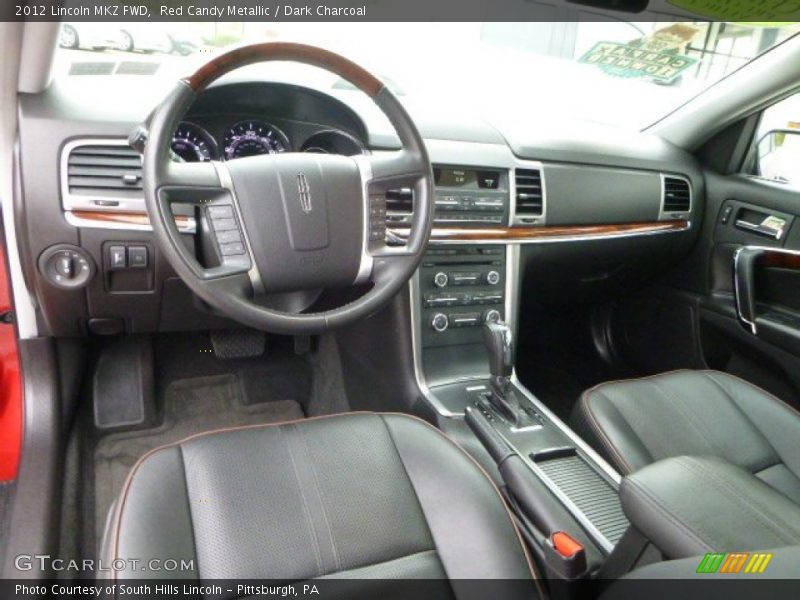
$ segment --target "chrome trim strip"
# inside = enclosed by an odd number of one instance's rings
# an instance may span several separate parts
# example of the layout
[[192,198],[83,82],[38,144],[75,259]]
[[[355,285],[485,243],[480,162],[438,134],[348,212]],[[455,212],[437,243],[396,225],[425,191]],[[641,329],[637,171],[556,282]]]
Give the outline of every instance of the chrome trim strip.
[[237,215],[248,252],[248,257],[251,263],[251,267],[248,271],[248,275],[255,294],[261,294],[265,293],[265,286],[256,262],[244,219],[240,209],[237,195],[234,187],[232,178],[226,164],[220,161],[211,161],[218,175],[222,187],[228,190],[231,195],[232,204]]
[[[69,193],[68,173],[69,155],[76,148],[95,145],[106,146],[130,147],[127,138],[78,138],[70,141],[63,146],[60,157],[60,181],[62,201],[62,206],[65,211],[76,210],[127,212],[146,212],[145,202],[143,192],[140,198],[132,198],[128,199],[98,195],[94,196],[73,195]],[[116,203],[112,206],[104,206],[96,202],[109,202]]]
[[371,278],[374,266],[374,258],[369,250],[370,234],[370,209],[369,184],[373,178],[372,164],[366,154],[352,157],[359,170],[362,187],[362,215],[363,221],[361,254],[359,268],[353,284],[359,284],[369,282]]
[[[737,249],[734,255],[734,293],[737,315],[741,322],[747,325],[753,335],[758,335],[756,323],[752,320],[745,316],[741,302],[741,298],[744,292],[740,275],[739,262],[740,256],[743,251],[749,247],[744,246]],[[753,246],[752,249],[758,249]]]
[[[661,199],[658,221],[672,220],[678,218],[683,218],[688,219],[692,211],[694,204],[694,192],[692,182],[687,176],[680,175],[660,173],[661,187]],[[664,210],[664,206],[666,198],[666,178],[679,179],[685,181],[689,187],[689,193],[690,197],[689,204],[689,209],[685,211],[672,211],[667,214]]]
[[518,332],[517,309],[518,311],[520,272],[520,246],[510,244],[506,246],[505,300],[504,304],[505,314],[505,322],[510,327],[512,335],[512,339],[517,339]]
[[409,281],[410,301],[410,313],[412,340],[413,366],[417,386],[425,399],[434,409],[439,414],[447,418],[462,416],[452,412],[444,406],[432,392],[429,387],[425,378],[422,363],[421,332],[421,316],[419,310],[421,299],[419,288],[419,270],[417,270]]
[[[117,230],[140,231],[152,231],[151,225],[141,225],[130,223],[114,222],[102,220],[89,219],[75,215],[72,211],[67,211],[63,213],[66,221],[75,227]],[[181,226],[177,226],[181,233],[196,233],[196,220],[192,217],[187,217],[187,225]],[[94,212],[102,212],[100,211],[91,211]]]

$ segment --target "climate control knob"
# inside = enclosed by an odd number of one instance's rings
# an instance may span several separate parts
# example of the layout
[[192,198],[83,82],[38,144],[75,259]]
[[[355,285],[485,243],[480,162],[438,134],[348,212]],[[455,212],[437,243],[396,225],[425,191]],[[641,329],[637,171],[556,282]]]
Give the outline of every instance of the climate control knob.
[[437,272],[434,276],[433,280],[435,285],[440,288],[446,287],[449,281],[449,278],[446,272]]
[[500,281],[500,272],[492,270],[486,274],[486,283],[490,285],[497,285]]
[[449,324],[449,320],[446,314],[441,313],[437,313],[432,317],[431,325],[434,330],[438,332],[444,332],[448,328]]
[[485,312],[483,319],[484,323],[497,323],[501,321],[501,315],[499,311],[495,309],[490,309]]

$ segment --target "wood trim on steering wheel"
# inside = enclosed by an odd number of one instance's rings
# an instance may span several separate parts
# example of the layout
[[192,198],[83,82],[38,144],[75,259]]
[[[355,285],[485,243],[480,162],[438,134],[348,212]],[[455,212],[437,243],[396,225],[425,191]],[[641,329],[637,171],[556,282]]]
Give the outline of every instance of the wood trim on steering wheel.
[[183,80],[196,92],[203,89],[216,79],[234,69],[259,62],[272,61],[295,61],[319,67],[330,71],[349,81],[372,98],[378,95],[384,86],[382,82],[360,66],[345,58],[326,50],[302,44],[282,42],[267,42],[234,49],[217,57]]

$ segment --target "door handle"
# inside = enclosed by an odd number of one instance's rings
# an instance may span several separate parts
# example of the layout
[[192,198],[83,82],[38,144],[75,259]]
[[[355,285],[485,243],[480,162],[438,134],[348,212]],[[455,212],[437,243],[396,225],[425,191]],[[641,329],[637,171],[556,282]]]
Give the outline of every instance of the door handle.
[[734,289],[737,313],[740,320],[753,334],[757,336],[756,315],[755,284],[755,272],[756,264],[765,252],[764,248],[745,246],[737,250],[734,255]]

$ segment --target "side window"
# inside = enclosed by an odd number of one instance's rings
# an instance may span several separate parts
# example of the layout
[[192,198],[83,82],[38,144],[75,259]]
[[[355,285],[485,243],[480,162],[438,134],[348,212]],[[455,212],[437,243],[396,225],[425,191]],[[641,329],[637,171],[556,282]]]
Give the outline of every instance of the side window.
[[800,92],[771,106],[763,112],[755,140],[754,155],[755,174],[768,179],[800,185]]

